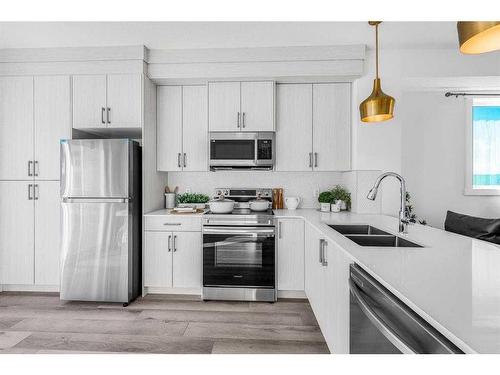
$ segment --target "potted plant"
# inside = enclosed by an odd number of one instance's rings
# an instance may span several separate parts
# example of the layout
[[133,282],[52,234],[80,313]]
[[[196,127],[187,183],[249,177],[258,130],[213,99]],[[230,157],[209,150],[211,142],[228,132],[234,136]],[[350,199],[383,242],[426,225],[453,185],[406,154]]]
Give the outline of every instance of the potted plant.
[[180,207],[190,207],[202,209],[205,208],[206,204],[210,199],[207,195],[202,194],[198,193],[184,193],[177,196],[177,205]]
[[332,202],[332,195],[331,191],[323,191],[325,192],[321,192],[318,197],[318,201],[320,204],[320,209],[323,213],[324,212],[330,211],[330,205]]
[[337,203],[335,204],[339,205],[341,210],[349,210],[351,206],[351,194],[347,189],[340,185],[336,185],[331,191],[332,201],[332,203]]

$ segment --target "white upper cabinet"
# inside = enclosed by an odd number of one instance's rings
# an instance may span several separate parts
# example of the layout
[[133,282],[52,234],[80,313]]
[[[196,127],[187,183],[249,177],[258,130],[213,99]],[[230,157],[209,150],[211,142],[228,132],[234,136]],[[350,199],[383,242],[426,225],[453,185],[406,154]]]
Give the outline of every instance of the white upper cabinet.
[[182,171],[182,86],[159,86],[157,98],[158,102],[157,111],[157,169],[161,171]]
[[0,258],[1,282],[4,284],[27,285],[32,285],[34,281],[34,233],[33,216],[34,212],[33,187],[33,183],[29,181],[0,181],[0,229]]
[[236,131],[240,130],[241,115],[240,110],[240,82],[211,82],[208,84],[209,106],[209,131]]
[[334,171],[349,170],[351,166],[351,93],[350,83],[333,83],[331,84],[284,84],[278,85],[277,94],[277,131],[276,135],[277,147],[277,154],[276,171]]
[[135,74],[114,74],[107,76],[107,117],[108,127],[113,128],[134,128],[141,127],[142,119],[142,91],[141,87],[142,83],[142,79],[141,75]]
[[73,128],[79,129],[94,128],[141,128],[142,124],[142,76],[139,74],[116,74],[111,75],[77,75],[73,76]]
[[274,113],[275,109],[274,100],[275,95],[274,82],[270,81],[258,81],[256,82],[210,82],[208,86],[209,106],[208,110],[209,114],[209,131],[274,131]]
[[351,157],[351,114],[350,83],[335,83],[333,84],[313,84],[313,140],[314,162],[313,169],[317,171],[330,171],[349,170],[351,167],[350,163]]
[[24,180],[33,179],[33,77],[0,77],[0,180]]
[[274,117],[275,112],[274,99],[274,82],[270,81],[266,81],[262,82],[241,82],[241,131],[274,131]]
[[35,134],[34,151],[34,174],[36,179],[45,180],[59,180],[60,176],[60,140],[71,138],[70,76],[40,76],[34,78],[34,130]]
[[208,171],[208,138],[207,115],[207,90],[206,86],[183,86],[182,108],[183,136],[182,135],[183,171]]
[[299,291],[304,291],[304,221],[301,219],[287,219],[278,219],[278,238],[277,242],[278,252],[278,290]]
[[106,127],[106,75],[75,75],[73,78],[73,128],[80,129]]
[[284,84],[277,86],[277,118],[276,141],[276,171],[302,171],[311,170],[312,164],[312,84]]
[[34,186],[35,218],[35,277],[34,281],[36,285],[59,285],[60,245],[60,196],[59,181],[37,181]]
[[158,86],[158,92],[157,143],[158,147],[157,154],[157,170],[162,171],[204,171],[208,170],[207,154],[208,144],[207,117],[207,92],[206,86]]

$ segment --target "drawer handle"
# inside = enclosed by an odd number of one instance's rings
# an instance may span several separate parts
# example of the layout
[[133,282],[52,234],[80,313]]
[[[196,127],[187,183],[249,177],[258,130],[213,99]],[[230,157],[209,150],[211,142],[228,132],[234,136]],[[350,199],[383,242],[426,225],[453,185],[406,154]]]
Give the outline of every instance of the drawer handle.
[[183,224],[181,223],[165,223],[162,225],[167,226],[179,226]]

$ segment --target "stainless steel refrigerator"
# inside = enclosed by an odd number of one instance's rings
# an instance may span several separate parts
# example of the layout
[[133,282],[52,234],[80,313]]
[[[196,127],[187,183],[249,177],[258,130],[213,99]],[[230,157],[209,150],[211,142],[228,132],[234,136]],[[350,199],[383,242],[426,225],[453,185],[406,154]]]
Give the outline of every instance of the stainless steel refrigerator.
[[61,300],[75,300],[117,302],[128,303],[139,295],[141,286],[141,149],[137,142],[126,139],[94,139],[90,140],[61,140],[61,186],[62,208],[61,275],[60,296]]

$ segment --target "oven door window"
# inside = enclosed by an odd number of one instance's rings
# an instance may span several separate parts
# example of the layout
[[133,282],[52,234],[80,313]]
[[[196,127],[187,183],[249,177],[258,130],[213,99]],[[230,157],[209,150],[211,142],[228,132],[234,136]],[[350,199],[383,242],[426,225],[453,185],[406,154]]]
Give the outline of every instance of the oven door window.
[[212,140],[210,143],[210,160],[255,160],[255,141],[250,139],[251,140]]
[[242,235],[220,234],[204,234],[203,239],[203,265],[204,269],[203,276],[203,281],[205,286],[245,286],[274,287],[275,280],[275,269],[274,236],[260,236],[249,234]]

